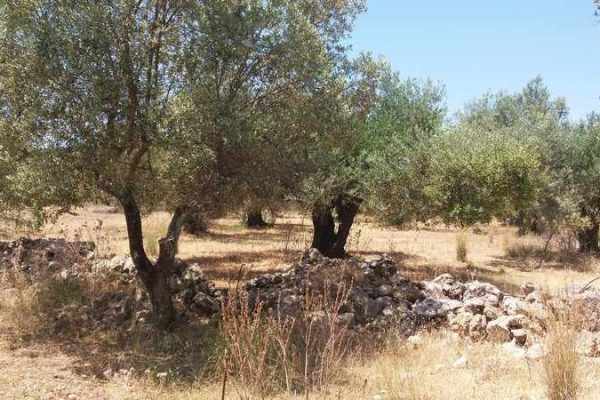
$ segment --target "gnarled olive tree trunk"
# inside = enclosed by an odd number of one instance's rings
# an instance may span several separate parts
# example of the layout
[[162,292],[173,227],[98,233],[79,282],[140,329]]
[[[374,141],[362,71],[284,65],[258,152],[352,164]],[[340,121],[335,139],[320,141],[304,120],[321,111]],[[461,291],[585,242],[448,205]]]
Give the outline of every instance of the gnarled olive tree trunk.
[[250,207],[246,212],[246,227],[253,229],[259,229],[268,226],[268,223],[264,220],[262,210],[260,207]]
[[187,214],[184,208],[177,208],[174,213],[167,232],[166,236],[159,241],[159,254],[156,262],[152,262],[148,257],[144,249],[141,213],[137,204],[132,195],[126,194],[119,198],[125,214],[129,242],[130,254],[139,276],[149,295],[152,307],[153,319],[156,325],[162,329],[169,329],[176,320],[176,312],[173,305],[172,296],[168,281],[175,269],[175,258],[177,250],[177,245],[183,224]]
[[[362,200],[353,196],[345,195],[339,195],[329,204],[318,203],[314,205],[312,213],[312,218],[314,230],[313,235],[312,247],[318,249],[323,255],[333,258],[341,258],[346,256],[346,252],[345,247],[355,218],[359,210]],[[336,222],[334,216],[334,210],[337,215],[338,222],[336,231]]]

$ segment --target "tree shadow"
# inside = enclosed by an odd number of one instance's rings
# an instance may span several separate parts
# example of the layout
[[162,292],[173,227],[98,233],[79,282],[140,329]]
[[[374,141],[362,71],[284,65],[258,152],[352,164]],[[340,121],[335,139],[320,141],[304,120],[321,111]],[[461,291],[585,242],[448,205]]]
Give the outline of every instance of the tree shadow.
[[[278,272],[285,270],[295,261],[299,260],[303,252],[299,250],[289,250],[285,252],[281,251],[266,251],[242,253],[236,252],[227,253],[220,255],[191,257],[184,260],[191,264],[196,262],[209,280],[236,281],[253,279],[255,277],[264,274]],[[252,265],[260,262],[268,264],[265,266]]]
[[199,239],[205,239],[220,243],[230,243],[233,241],[258,242],[267,242],[291,240],[293,235],[304,232],[309,228],[305,225],[293,223],[286,223],[284,224],[278,224],[268,227],[259,229],[235,228],[219,226],[219,231],[210,230],[206,233],[200,236],[187,236],[182,237],[182,242],[193,242]]
[[576,253],[568,253],[556,251],[550,251],[545,254],[534,254],[526,256],[521,256],[517,257],[511,256],[504,256],[496,257],[488,264],[496,268],[509,268],[524,272],[530,272],[543,269],[558,270],[569,270],[579,272],[590,272],[593,268],[593,256]]
[[59,351],[73,359],[70,369],[81,376],[90,376],[103,380],[119,375],[124,378],[128,376],[145,377],[158,380],[157,373],[167,373],[167,377],[159,381],[177,383],[193,383],[199,379],[212,377],[219,367],[217,362],[222,351],[221,339],[216,321],[187,321],[181,323],[169,332],[162,331],[149,324],[142,324],[126,329],[98,330],[91,332],[78,332],[75,323],[71,330],[60,334],[29,338],[19,344],[22,349],[35,344],[51,348],[53,352]]

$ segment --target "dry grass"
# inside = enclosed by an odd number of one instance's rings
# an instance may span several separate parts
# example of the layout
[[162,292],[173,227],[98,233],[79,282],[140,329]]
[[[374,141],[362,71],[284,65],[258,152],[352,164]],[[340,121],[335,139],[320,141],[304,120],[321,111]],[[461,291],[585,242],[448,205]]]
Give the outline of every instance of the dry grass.
[[339,318],[339,310],[348,298],[349,290],[342,287],[335,294],[328,291],[308,294],[302,307],[295,317],[285,317],[276,312],[266,314],[261,303],[250,305],[246,295],[233,294],[224,305],[222,327],[226,355],[224,361],[228,375],[232,377],[237,391],[256,393],[260,398],[282,391],[289,393],[300,392],[307,393],[326,390],[340,377],[344,359],[351,349],[347,327]]
[[545,339],[545,355],[543,359],[544,379],[546,387],[546,393],[549,400],[576,400],[580,397],[582,385],[581,368],[582,361],[578,349],[578,335],[583,317],[582,310],[577,307],[566,306],[566,301],[556,302],[546,305],[547,309],[551,310],[551,317],[547,322],[548,333]]

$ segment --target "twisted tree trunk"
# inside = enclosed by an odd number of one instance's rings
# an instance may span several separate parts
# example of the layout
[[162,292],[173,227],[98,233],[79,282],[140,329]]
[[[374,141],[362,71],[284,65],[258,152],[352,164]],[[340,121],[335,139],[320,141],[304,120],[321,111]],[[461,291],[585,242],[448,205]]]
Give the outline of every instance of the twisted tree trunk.
[[130,254],[141,281],[148,292],[151,302],[154,322],[160,329],[169,329],[176,320],[176,313],[172,300],[172,294],[168,282],[175,269],[175,257],[177,250],[177,246],[183,223],[187,214],[184,208],[177,208],[174,213],[167,232],[166,236],[159,241],[159,255],[157,260],[154,264],[148,257],[144,249],[141,213],[133,195],[126,193],[119,198],[125,214],[128,235]]
[[313,232],[313,238],[311,247],[319,250],[323,255],[327,255],[334,244],[336,239],[335,228],[335,223],[333,215],[333,206],[319,203],[314,205],[312,213],[312,220],[314,229]]
[[[360,207],[361,200],[355,197],[346,195],[340,195],[329,204],[318,203],[313,207],[312,218],[314,230],[313,235],[312,247],[317,249],[324,255],[331,258],[344,258],[347,254],[345,248],[353,224]],[[334,209],[338,219],[337,231],[335,220],[333,214]]]
[[264,220],[261,208],[251,208],[247,210],[246,217],[246,226],[251,229],[259,229],[268,226],[267,222]]

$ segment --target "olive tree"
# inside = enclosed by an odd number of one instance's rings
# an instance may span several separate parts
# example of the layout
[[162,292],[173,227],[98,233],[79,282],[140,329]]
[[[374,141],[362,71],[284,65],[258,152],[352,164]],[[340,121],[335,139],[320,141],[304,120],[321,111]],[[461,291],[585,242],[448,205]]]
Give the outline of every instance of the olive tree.
[[577,235],[581,252],[600,252],[599,242],[600,220],[600,191],[598,185],[600,177],[600,115],[592,113],[583,121],[574,127],[569,150],[567,178],[571,196],[575,199],[577,208],[584,219],[578,230]]
[[493,218],[507,218],[526,206],[537,197],[540,185],[541,162],[535,148],[499,131],[487,131],[463,127],[451,130],[431,141],[431,153],[424,190],[427,202],[435,215],[440,217],[447,223],[465,226],[480,222],[488,222]]
[[443,88],[430,82],[422,82],[412,79],[402,80],[386,61],[375,59],[367,53],[350,62],[335,88],[328,91],[330,95],[329,107],[324,107],[322,100],[316,115],[324,115],[321,119],[329,122],[320,123],[320,129],[326,129],[330,134],[326,140],[316,142],[320,149],[313,150],[315,171],[307,175],[305,182],[305,193],[310,201],[314,230],[312,246],[331,257],[343,257],[346,253],[345,247],[354,221],[361,208],[379,210],[389,199],[390,181],[398,179],[404,158],[422,141],[433,134],[441,124],[445,110],[443,104]]
[[[191,213],[232,205],[244,195],[236,192],[236,184],[253,172],[250,156],[256,147],[271,137],[253,122],[255,116],[265,112],[295,91],[305,90],[319,70],[327,66],[346,27],[345,17],[362,4],[356,1],[326,3],[307,1],[223,1],[125,0],[80,3],[70,0],[11,0],[0,7],[0,53],[2,82],[13,82],[17,90],[1,92],[3,107],[10,109],[18,123],[12,124],[19,133],[30,137],[32,146],[53,155],[42,160],[69,167],[76,177],[81,200],[100,192],[113,197],[121,204],[125,215],[130,253],[141,280],[149,293],[155,319],[160,327],[170,327],[176,316],[168,284],[173,268],[182,225]],[[172,210],[172,217],[165,235],[159,242],[159,253],[155,261],[144,250],[142,214],[158,206]],[[281,131],[273,139],[284,138],[287,132]],[[59,201],[67,203],[73,200],[66,196]]]
[[421,81],[413,79],[401,80],[398,74],[389,73],[383,79],[378,100],[366,124],[363,136],[362,155],[365,164],[369,166],[367,173],[369,206],[384,223],[401,224],[415,220],[424,220],[431,216],[432,210],[424,196],[424,186],[428,177],[428,169],[432,151],[431,140],[442,133],[446,110],[444,102],[445,92],[443,87],[430,81]]

